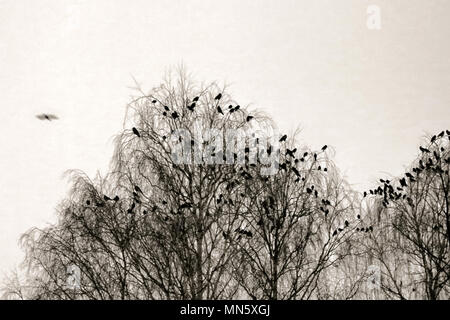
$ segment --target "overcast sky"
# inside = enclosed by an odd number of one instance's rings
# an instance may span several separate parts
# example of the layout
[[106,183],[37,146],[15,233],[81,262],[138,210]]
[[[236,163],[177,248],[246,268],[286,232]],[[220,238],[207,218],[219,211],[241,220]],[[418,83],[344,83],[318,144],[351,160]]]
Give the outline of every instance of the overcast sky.
[[[160,83],[166,69],[183,62],[197,80],[227,82],[235,99],[242,105],[250,104],[271,114],[282,131],[290,132],[301,127],[301,141],[315,149],[327,144],[336,149],[335,161],[355,189],[362,190],[370,186],[379,176],[400,174],[418,152],[418,146],[425,134],[450,129],[450,1],[419,0],[265,1],[222,1],[50,0],[0,0],[0,151],[0,275],[16,265],[22,256],[17,244],[20,234],[34,226],[44,227],[55,220],[55,208],[69,187],[62,174],[69,169],[80,169],[92,176],[99,170],[105,173],[112,153],[112,138],[121,130],[126,105],[132,92],[128,87],[133,85],[132,74],[146,90]],[[381,30],[368,30],[366,9],[371,3],[381,8]],[[55,113],[61,118],[58,122],[39,121],[34,115],[43,112]]]

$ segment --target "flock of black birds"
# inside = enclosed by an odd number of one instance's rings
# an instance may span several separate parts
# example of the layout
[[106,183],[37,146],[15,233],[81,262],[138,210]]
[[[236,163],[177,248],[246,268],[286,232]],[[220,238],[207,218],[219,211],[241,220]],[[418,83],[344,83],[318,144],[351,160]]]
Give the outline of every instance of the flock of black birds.
[[[418,166],[412,168],[412,172],[406,172],[404,177],[402,177],[398,180],[399,186],[394,187],[390,180],[384,179],[380,179],[381,186],[363,192],[363,196],[374,195],[383,197],[382,203],[384,207],[388,206],[390,201],[395,201],[401,199],[405,199],[412,208],[414,203],[411,197],[404,193],[409,184],[416,182],[420,175],[425,170],[432,170],[438,173],[445,173],[441,166],[441,160],[448,164],[450,163],[450,157],[443,160],[440,153],[445,151],[443,147],[432,151],[430,149],[438,139],[443,138],[446,133],[450,141],[450,130],[445,130],[434,136],[430,139],[431,147],[428,148],[420,146],[419,149],[424,155],[430,155],[425,161],[421,159],[418,162]],[[298,162],[304,162],[309,153],[305,151],[300,159],[296,157],[297,148],[292,149],[286,148],[286,158],[284,163],[279,164],[279,168],[286,171],[289,169],[295,174],[296,178],[295,182],[305,181],[305,177],[301,177],[299,170],[295,166]],[[141,203],[140,197],[143,193],[139,187],[135,185],[133,193],[133,200],[131,206],[127,211],[129,214],[133,213],[136,207],[136,203]],[[120,199],[118,195],[113,198],[104,195],[103,200],[95,203],[96,207],[104,207],[106,202],[118,202]],[[169,112],[171,117],[174,121],[180,117],[176,111],[170,112],[170,108],[164,104],[163,116],[168,116]],[[58,119],[58,117],[52,114],[41,114],[36,116],[38,119],[50,121]],[[322,205],[319,209],[327,216],[329,213],[327,206],[331,205],[328,200],[322,199]],[[200,97],[196,96],[187,107],[188,111],[194,112]],[[240,235],[244,235],[251,238],[253,235],[251,231],[238,228],[234,231]],[[335,236],[344,229],[349,227],[350,223],[345,219],[344,226],[336,229],[331,235]],[[318,192],[313,185],[305,188],[307,193],[318,197]],[[241,176],[246,180],[254,179],[252,175],[241,167]],[[373,226],[356,228],[356,231],[365,232],[369,232],[373,231]],[[236,112],[241,109],[239,105],[233,106],[229,105],[228,109],[230,114]],[[192,208],[192,203],[184,203],[179,206],[179,211]],[[232,199],[225,200],[221,193],[217,201],[218,204],[222,202],[233,204]],[[141,134],[137,128],[133,127],[132,133],[141,139]],[[279,140],[280,143],[286,142],[288,137],[285,133]],[[222,108],[217,104],[217,113],[224,115]],[[213,99],[218,102],[222,98],[222,94],[220,93]],[[263,202],[263,206],[268,213],[269,202]],[[250,115],[246,115],[246,123],[255,118]],[[269,156],[272,152],[271,144],[267,149]],[[159,207],[155,205],[151,208],[154,213]],[[323,153],[328,148],[325,144],[321,149]],[[229,239],[229,234],[224,232],[223,234],[226,239]],[[90,207],[91,201],[86,199],[86,204]],[[317,160],[317,153],[313,153],[314,160]],[[227,188],[232,187],[235,182],[228,184]],[[148,214],[147,210],[143,210],[143,215]],[[159,102],[153,98],[152,104]],[[249,148],[245,148],[245,153],[249,153]],[[258,225],[262,225],[262,220],[259,220]],[[163,205],[168,203],[165,201],[161,201]],[[237,154],[233,154],[234,158],[237,159]],[[292,163],[289,159],[294,160],[294,165]],[[317,170],[322,170],[318,165]],[[359,214],[356,219],[361,219]],[[326,172],[327,168],[322,169]],[[223,157],[225,161],[225,155]]]
[[[450,130],[445,130],[436,135],[431,136],[430,145],[428,148],[418,146],[423,158],[419,159],[417,166],[413,167],[412,172],[406,172],[405,175],[398,180],[399,186],[394,187],[390,180],[379,179],[383,186],[363,192],[363,196],[373,195],[382,196],[383,198],[382,204],[386,209],[391,201],[396,201],[400,199],[406,200],[411,207],[414,207],[414,202],[412,198],[408,196],[407,191],[408,186],[414,183],[419,179],[422,172],[427,171],[432,171],[436,173],[442,173],[446,172],[448,175],[448,169],[444,171],[442,168],[442,161],[450,165],[450,157],[442,160],[441,152],[445,152],[445,149],[436,145],[437,140],[443,138],[446,133],[450,141]],[[431,151],[431,150],[434,146],[435,150]]]
[[[317,153],[304,152],[302,156],[298,158],[296,157],[297,148],[292,149],[286,148],[285,156],[285,161],[279,165],[279,169],[286,171],[291,170],[296,177],[295,182],[305,181],[305,177],[301,177],[300,171],[294,166],[300,162],[305,162],[307,157],[311,156],[316,162],[318,157]],[[252,174],[245,169],[249,169],[247,164],[244,169],[242,166],[240,169],[240,176],[247,180],[253,179]],[[195,109],[199,100],[197,95],[186,107],[190,112],[194,112]],[[222,99],[222,94],[220,93],[213,99],[217,102],[216,109],[219,114],[224,115],[224,111],[218,102]],[[320,195],[313,185],[306,187],[306,193],[314,195],[316,198]],[[253,236],[252,232],[244,229],[237,229],[234,231],[240,235],[238,236],[244,235],[250,238]],[[216,199],[216,203],[234,204],[232,199],[225,199],[221,193],[218,199]],[[239,105],[234,106],[230,105],[228,107],[228,112],[231,114],[240,110],[241,109]],[[163,104],[163,116],[168,116],[170,112],[170,108]],[[140,138],[141,138],[141,134],[137,128],[133,127],[132,130],[133,134]],[[227,189],[231,189],[236,185],[237,181],[232,181],[227,185]],[[288,136],[285,134],[279,139],[280,144],[287,141]],[[180,206],[179,210],[188,208],[192,208],[192,204],[184,204]],[[179,114],[175,111],[171,113],[171,117],[175,120],[179,118]],[[269,156],[273,151],[273,146],[269,145],[266,151]],[[245,119],[246,122],[250,122],[255,117],[251,115],[247,115]],[[327,168],[323,168],[319,165],[314,169],[321,171],[327,172]],[[249,147],[244,150],[245,154],[245,158],[248,162]],[[330,205],[329,200],[322,200],[325,206]],[[324,145],[320,150],[324,153],[328,146]],[[326,216],[329,212],[329,209],[322,208]],[[223,236],[227,239],[229,238],[229,234],[224,232]],[[151,101],[154,105],[159,102],[155,99]],[[236,161],[238,156],[235,152],[233,156]],[[222,154],[223,160],[226,160],[226,155]],[[191,140],[191,145],[195,144],[195,140]],[[216,156],[215,150],[211,156]],[[273,224],[271,231],[276,227]],[[264,178],[267,182],[268,177]],[[255,166],[255,164],[251,164],[250,166]],[[346,225],[348,227],[348,220]]]

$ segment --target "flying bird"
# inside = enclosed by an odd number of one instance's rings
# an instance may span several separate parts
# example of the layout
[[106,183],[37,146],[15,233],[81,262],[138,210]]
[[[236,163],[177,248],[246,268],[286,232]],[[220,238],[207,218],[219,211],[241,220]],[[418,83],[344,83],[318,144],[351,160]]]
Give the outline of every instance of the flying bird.
[[46,120],[50,121],[59,119],[56,115],[50,114],[40,114],[35,116],[40,120]]

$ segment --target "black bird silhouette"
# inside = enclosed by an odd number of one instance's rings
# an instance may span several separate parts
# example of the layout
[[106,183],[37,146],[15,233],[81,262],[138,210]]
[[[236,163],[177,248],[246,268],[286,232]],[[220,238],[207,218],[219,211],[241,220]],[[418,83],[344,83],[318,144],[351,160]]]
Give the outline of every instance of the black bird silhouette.
[[223,116],[224,114],[220,106],[217,106],[217,109],[218,113],[222,114]]
[[450,136],[450,131],[448,130],[446,130],[447,135]]
[[90,203],[90,200],[87,200],[86,203],[88,205],[90,205],[91,201]]
[[40,120],[46,120],[50,121],[59,119],[56,115],[50,114],[38,114],[40,115],[36,115],[36,119],[37,118]]
[[433,135],[430,141],[432,142],[430,143],[434,143],[437,137],[435,136],[437,135]]
[[405,173],[406,177],[411,178],[413,178],[413,175],[408,172]]
[[295,155],[294,155],[297,150],[296,148],[292,150],[291,150],[287,148],[286,151],[286,155],[288,155],[294,158],[295,158]]
[[247,122],[251,121],[254,117],[250,115],[248,116],[247,116],[246,120]]
[[165,111],[170,111],[169,107],[165,105],[164,107]]
[[405,178],[401,178],[403,179],[400,179],[400,183],[402,187],[407,187],[407,184]]
[[127,210],[128,213],[132,213],[134,209],[136,204],[133,202],[131,207]]
[[327,145],[324,145],[321,150],[324,151],[327,149]]
[[365,191],[364,190],[363,196],[366,197],[367,196],[367,192]]
[[337,235],[337,231],[336,229],[333,233],[333,236],[336,236]]
[[430,153],[430,149],[429,151],[428,149],[421,146],[419,148],[421,152],[428,153]]
[[345,226],[348,227],[349,225],[349,223],[346,219],[345,221]]
[[215,98],[215,100],[220,100],[222,98],[222,94],[220,92]]
[[177,112],[175,110],[172,114],[172,118],[175,119],[177,119],[179,117]]
[[135,135],[139,137],[141,137],[141,136],[138,130],[134,127],[133,126],[132,130]]
[[193,102],[197,102],[199,99],[199,98],[197,95],[193,100]]
[[158,100],[152,100],[152,102],[154,105],[157,101]]
[[357,218],[358,219],[360,219],[360,215],[358,213]]
[[299,171],[294,167],[292,167],[292,171],[294,172],[297,177],[301,176],[300,175]]
[[440,138],[442,138],[444,136],[445,132],[443,131],[437,136]]
[[280,139],[279,142],[283,142],[286,141],[287,137],[287,135],[283,135]]
[[193,103],[189,106],[186,107],[191,111],[194,111],[195,106],[196,108],[196,103],[195,102]]
[[104,194],[104,199],[105,201],[109,201],[112,200],[112,199],[105,195]]
[[118,200],[119,202],[119,196],[115,196],[113,200],[117,202]]

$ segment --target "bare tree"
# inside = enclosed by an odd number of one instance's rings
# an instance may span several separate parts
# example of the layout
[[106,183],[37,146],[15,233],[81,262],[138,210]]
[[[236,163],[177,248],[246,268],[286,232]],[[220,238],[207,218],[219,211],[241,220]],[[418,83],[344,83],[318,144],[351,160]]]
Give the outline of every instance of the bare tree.
[[386,298],[411,299],[444,299],[449,297],[450,256],[449,173],[450,154],[448,150],[450,137],[449,131],[443,131],[437,135],[433,136],[426,147],[420,147],[420,154],[405,175],[393,181],[381,179],[381,185],[369,192],[375,197],[373,209],[375,214],[372,219],[377,220],[379,232],[371,240],[368,245],[370,255],[380,262],[382,269],[382,277],[381,288]]

